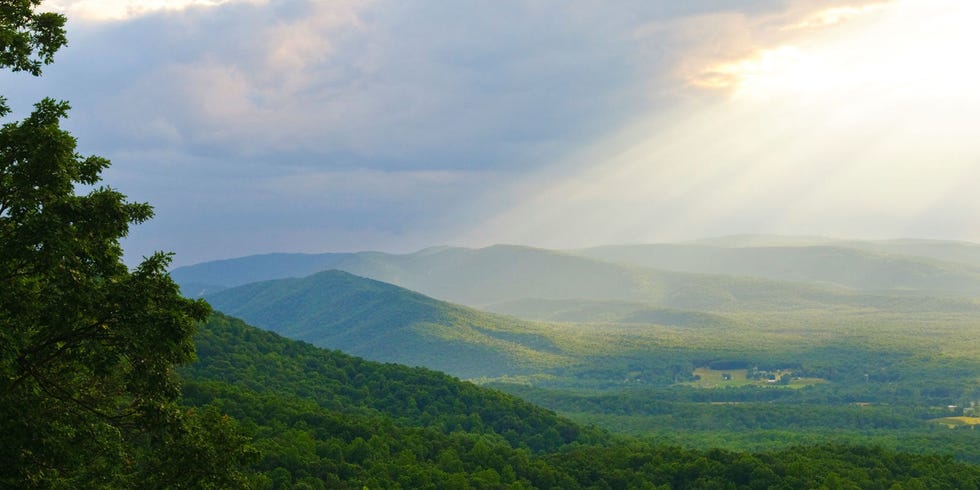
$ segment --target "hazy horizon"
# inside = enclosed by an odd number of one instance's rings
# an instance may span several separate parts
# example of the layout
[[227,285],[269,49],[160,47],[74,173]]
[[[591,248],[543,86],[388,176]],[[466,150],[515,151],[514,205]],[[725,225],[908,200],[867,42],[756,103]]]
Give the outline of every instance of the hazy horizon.
[[[579,252],[607,247],[659,245],[670,245],[715,246],[723,248],[780,247],[814,247],[821,246],[849,248],[856,244],[862,243],[870,245],[878,244],[883,245],[907,242],[918,243],[954,244],[980,248],[980,243],[962,240],[951,240],[916,237],[867,238],[855,237],[832,237],[809,235],[737,234],[729,235],[702,237],[688,240],[605,243],[580,247],[552,248],[530,244],[504,242],[473,246],[442,244],[435,244],[413,249],[362,249],[292,250],[286,249],[265,251],[241,255],[233,255],[217,257],[196,262],[186,262],[176,261],[172,269],[228,260],[233,260],[257,256],[284,255],[307,255],[377,253],[392,255],[411,255],[443,249],[481,250],[496,247],[510,247],[534,249],[575,255]],[[915,258],[916,254],[909,254],[909,258]]]
[[502,242],[562,250],[603,244],[676,242],[739,234],[807,235],[864,239],[917,238],[980,242],[980,140],[973,134],[980,125],[980,72],[970,60],[980,34],[973,26],[980,4],[947,0],[842,1],[780,0],[663,2],[627,1],[615,5],[589,2],[429,2],[276,0],[47,0],[43,6],[67,13],[69,43],[40,79],[5,72],[0,79],[16,117],[44,96],[69,100],[73,108],[66,126],[79,140],[79,151],[112,159],[104,183],[156,208],[156,218],[133,229],[125,244],[129,263],[156,250],[175,251],[175,266],[261,253],[377,250],[400,254],[438,245],[481,247]]

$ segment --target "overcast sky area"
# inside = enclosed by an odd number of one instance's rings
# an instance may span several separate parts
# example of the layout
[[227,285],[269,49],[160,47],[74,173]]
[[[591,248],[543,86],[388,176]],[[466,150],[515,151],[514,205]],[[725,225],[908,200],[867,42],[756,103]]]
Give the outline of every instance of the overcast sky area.
[[156,218],[133,229],[125,244],[129,263],[158,249],[176,252],[174,266],[258,253],[376,250],[403,253],[434,245],[484,246],[502,242],[562,249],[603,244],[677,241],[742,232],[861,238],[917,237],[980,241],[980,72],[974,49],[980,45],[980,2],[940,0],[874,2],[810,0],[434,1],[376,0],[49,0],[44,6],[69,15],[69,43],[39,80],[23,74],[0,73],[1,90],[21,117],[44,95],[71,101],[74,110],[65,125],[79,140],[80,152],[112,159],[104,183],[156,208]]

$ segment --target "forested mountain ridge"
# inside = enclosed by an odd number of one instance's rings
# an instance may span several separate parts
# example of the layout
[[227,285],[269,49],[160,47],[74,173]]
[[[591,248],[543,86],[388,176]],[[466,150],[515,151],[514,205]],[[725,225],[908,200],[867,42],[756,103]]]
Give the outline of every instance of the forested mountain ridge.
[[[584,429],[518,398],[472,384],[430,369],[370,361],[335,350],[324,349],[250,326],[239,319],[216,313],[199,330],[196,337],[198,360],[182,370],[183,375],[196,382],[215,381],[232,384],[257,392],[311,399],[321,408],[364,415],[382,415],[410,425],[427,426],[450,432],[458,426],[477,432],[490,431],[510,437],[509,442],[516,447],[525,446],[538,450],[553,450],[572,441],[586,442],[602,440],[606,437],[597,431]],[[479,414],[478,423],[472,414]]]
[[463,377],[496,376],[542,370],[573,362],[552,345],[548,338],[533,333],[534,327],[523,321],[491,314],[444,302],[392,285],[331,269],[300,279],[283,279],[254,283],[225,290],[206,297],[216,309],[289,337],[375,360],[425,366]]
[[261,455],[251,482],[255,488],[631,488],[812,488],[848,485],[860,488],[976,488],[980,483],[980,467],[937,456],[903,454],[879,449],[839,446],[821,446],[755,454],[715,450],[691,450],[626,439],[618,439],[577,425],[521,400],[425,369],[371,362],[280,337],[217,313],[197,331],[198,361],[182,369],[185,403],[207,413],[219,410],[234,417]]

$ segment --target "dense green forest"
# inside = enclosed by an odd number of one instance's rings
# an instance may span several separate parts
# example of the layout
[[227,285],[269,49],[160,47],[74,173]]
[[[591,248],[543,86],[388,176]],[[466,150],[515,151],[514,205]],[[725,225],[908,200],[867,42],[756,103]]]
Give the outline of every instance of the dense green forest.
[[251,327],[234,318],[216,314],[198,331],[199,361],[183,369],[185,404],[228,414],[235,418],[239,432],[251,437],[250,445],[261,453],[251,482],[258,488],[810,488],[976,488],[980,483],[980,468],[943,456],[914,455],[858,446],[822,445],[756,453],[690,449],[651,440],[628,439],[578,425],[519,399],[422,368],[377,363],[318,348]]

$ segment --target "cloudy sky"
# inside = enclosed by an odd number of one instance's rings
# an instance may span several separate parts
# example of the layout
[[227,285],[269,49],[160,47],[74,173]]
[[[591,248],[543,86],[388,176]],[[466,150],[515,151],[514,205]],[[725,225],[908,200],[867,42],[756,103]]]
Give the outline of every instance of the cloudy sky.
[[979,2],[939,0],[849,1],[805,0],[436,1],[390,0],[49,0],[45,6],[69,15],[69,43],[39,80],[20,74],[0,74],[0,88],[21,115],[43,95],[66,99],[74,106],[68,125],[84,152],[113,160],[104,180],[132,198],[155,205],[157,218],[134,229],[125,243],[129,261],[158,249],[176,252],[175,265],[256,253],[373,250],[404,252],[441,244],[475,246],[506,242],[551,247],[682,240],[738,233],[773,233],[865,238],[915,237],[980,241],[980,66],[977,61]]

